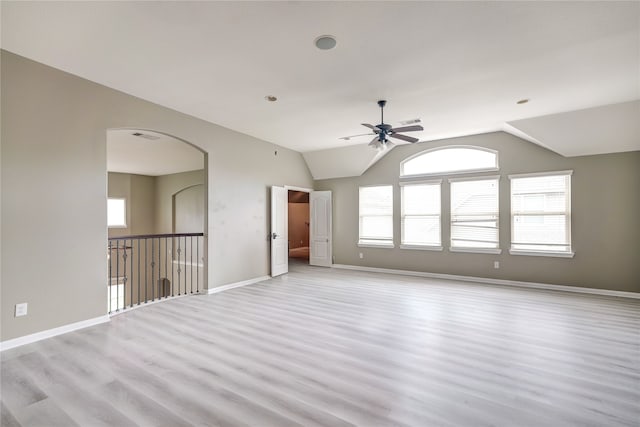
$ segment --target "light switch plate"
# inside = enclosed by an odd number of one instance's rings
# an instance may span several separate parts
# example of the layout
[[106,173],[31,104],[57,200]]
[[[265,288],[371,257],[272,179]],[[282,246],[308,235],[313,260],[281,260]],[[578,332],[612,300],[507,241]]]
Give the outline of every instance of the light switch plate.
[[15,305],[15,317],[26,316],[27,314],[28,308],[28,304],[26,303],[20,303]]

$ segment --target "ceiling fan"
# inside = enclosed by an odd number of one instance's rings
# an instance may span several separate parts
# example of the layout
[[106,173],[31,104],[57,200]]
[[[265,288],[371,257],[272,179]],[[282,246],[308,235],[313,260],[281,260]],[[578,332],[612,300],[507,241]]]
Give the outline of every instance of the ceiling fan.
[[381,151],[385,150],[394,145],[394,144],[386,138],[389,137],[412,143],[418,142],[420,139],[400,134],[400,132],[406,132],[421,131],[425,129],[420,125],[405,126],[394,128],[390,125],[384,123],[384,108],[386,104],[386,100],[378,100],[378,105],[381,109],[381,123],[375,126],[370,124],[363,123],[362,125],[372,130],[373,133],[354,135],[347,137],[339,138],[347,140],[354,137],[368,135],[377,135],[368,145],[371,146]]

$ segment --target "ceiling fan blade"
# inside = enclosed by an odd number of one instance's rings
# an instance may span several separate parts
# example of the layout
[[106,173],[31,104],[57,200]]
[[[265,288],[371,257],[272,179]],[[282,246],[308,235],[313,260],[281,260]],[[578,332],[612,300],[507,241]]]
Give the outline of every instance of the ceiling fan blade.
[[373,147],[377,146],[378,143],[379,145],[379,138],[377,137],[373,139],[368,145],[371,146],[375,146]]
[[414,143],[419,141],[419,139],[417,138],[412,137],[404,135],[398,134],[391,134],[390,137],[393,138],[399,139],[407,142]]
[[379,130],[376,127],[370,124],[362,123],[362,125],[371,129],[375,131],[375,130]]
[[418,131],[422,131],[425,129],[420,125],[411,125],[413,126],[409,126],[394,128],[391,130],[394,132],[407,132]]
[[362,136],[375,135],[375,133],[365,133],[367,134],[362,134],[352,135],[338,138],[344,140],[349,140],[353,138]]

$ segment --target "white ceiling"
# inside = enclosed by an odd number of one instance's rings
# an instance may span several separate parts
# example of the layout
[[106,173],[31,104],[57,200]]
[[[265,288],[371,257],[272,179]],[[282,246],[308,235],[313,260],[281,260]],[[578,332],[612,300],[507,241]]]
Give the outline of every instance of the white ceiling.
[[[368,143],[368,137],[346,141],[337,138],[366,131],[359,123],[379,123],[378,99],[388,99],[385,121],[394,124],[401,120],[421,118],[426,131],[414,135],[425,141],[504,129],[523,120],[640,99],[640,2],[140,2],[2,2],[2,48],[125,92],[259,138],[303,152]],[[538,141],[559,153],[593,154],[554,133],[549,141]],[[320,52],[312,45],[316,36],[332,33],[337,39],[336,49]],[[629,144],[612,140],[603,149],[609,152],[629,150]],[[278,96],[276,104],[264,101],[265,94]],[[531,98],[529,104],[515,105],[521,98]],[[630,148],[640,149],[639,134]]]
[[[162,134],[145,130],[123,129],[107,131],[107,171],[112,172],[129,173],[152,176],[166,175],[176,173],[204,169],[204,155],[201,151],[175,138]],[[151,140],[132,135],[137,132],[145,134],[159,139]]]
[[544,141],[543,145],[554,147],[562,147],[562,154],[569,157],[590,154],[600,154],[612,152],[609,145],[613,143],[617,152],[640,150],[640,101],[622,103],[586,109],[515,121],[508,123],[537,141]]

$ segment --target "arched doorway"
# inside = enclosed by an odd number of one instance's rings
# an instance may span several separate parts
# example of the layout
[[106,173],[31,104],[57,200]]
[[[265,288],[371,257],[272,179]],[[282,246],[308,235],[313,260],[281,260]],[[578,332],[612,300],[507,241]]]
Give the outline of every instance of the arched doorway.
[[206,153],[185,141],[167,134],[149,130],[127,128],[107,130],[108,275],[108,312],[114,313],[172,297],[194,294],[206,289],[206,220],[207,205],[206,201],[207,171]]

